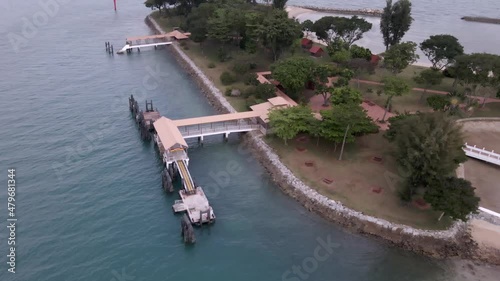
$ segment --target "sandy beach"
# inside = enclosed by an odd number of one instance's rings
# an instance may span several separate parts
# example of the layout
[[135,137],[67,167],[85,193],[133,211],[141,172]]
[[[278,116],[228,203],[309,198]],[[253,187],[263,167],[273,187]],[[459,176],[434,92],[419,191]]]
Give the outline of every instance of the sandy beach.
[[294,6],[287,6],[285,10],[286,10],[291,18],[296,18],[301,15],[309,13],[314,13],[315,11],[308,9],[298,7]]

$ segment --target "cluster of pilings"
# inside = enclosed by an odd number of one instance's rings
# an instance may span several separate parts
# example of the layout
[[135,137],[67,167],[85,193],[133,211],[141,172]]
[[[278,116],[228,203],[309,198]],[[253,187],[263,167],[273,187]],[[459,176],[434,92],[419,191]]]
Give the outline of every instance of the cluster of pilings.
[[181,234],[185,243],[195,243],[196,241],[193,227],[187,215],[188,214],[184,214],[181,221]]
[[113,45],[110,44],[110,42],[105,42],[105,48],[107,53],[108,51],[108,54],[114,55],[114,50]]
[[173,181],[177,180],[178,175],[178,171],[176,166],[172,164],[167,166],[169,167],[165,167],[161,174],[162,182],[162,187],[166,192],[170,192],[170,193],[174,191],[173,185]]
[[151,140],[151,133],[154,129],[153,123],[160,117],[160,113],[157,110],[153,109],[153,105],[152,101],[146,101],[146,113],[140,110],[137,102],[131,94],[129,101],[129,108],[138,126],[141,135],[141,139],[145,141]]

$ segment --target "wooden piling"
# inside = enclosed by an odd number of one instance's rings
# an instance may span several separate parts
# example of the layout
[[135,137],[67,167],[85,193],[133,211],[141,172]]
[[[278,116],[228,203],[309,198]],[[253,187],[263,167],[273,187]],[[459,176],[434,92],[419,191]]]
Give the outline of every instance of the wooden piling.
[[185,243],[191,243],[191,244],[196,242],[195,236],[194,234],[194,230],[190,221],[187,215],[185,214],[184,214],[181,221],[181,234]]

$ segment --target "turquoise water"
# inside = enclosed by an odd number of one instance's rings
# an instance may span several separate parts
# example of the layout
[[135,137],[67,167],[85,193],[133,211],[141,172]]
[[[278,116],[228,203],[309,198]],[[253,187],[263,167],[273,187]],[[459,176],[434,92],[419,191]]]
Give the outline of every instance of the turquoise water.
[[[218,219],[216,225],[196,229],[197,245],[187,247],[181,242],[179,217],[172,213],[171,206],[177,196],[164,193],[160,187],[161,164],[151,144],[143,144],[128,110],[127,97],[132,93],[142,102],[151,98],[160,112],[171,118],[191,117],[215,113],[189,76],[184,73],[166,51],[147,51],[126,56],[110,56],[104,52],[104,41],[111,41],[116,49],[122,45],[126,36],[143,35],[150,32],[143,20],[149,11],[143,8],[142,1],[119,1],[119,13],[112,12],[112,1],[91,0],[61,3],[54,14],[26,40],[28,45],[15,52],[7,37],[11,33],[22,34],[24,16],[29,21],[43,9],[37,4],[9,0],[0,11],[1,54],[0,83],[2,133],[0,139],[0,179],[4,188],[0,188],[0,220],[5,227],[7,216],[6,190],[8,168],[17,168],[16,214],[18,219],[16,237],[17,255],[16,274],[7,273],[7,232],[4,226],[0,232],[0,280],[39,281],[56,280],[328,280],[457,280],[450,265],[399,250],[365,237],[348,233],[309,212],[280,192],[262,168],[233,135],[228,144],[215,136],[203,147],[192,146],[190,150],[190,169],[195,180],[206,188]],[[329,241],[334,245],[330,248],[320,248]]]

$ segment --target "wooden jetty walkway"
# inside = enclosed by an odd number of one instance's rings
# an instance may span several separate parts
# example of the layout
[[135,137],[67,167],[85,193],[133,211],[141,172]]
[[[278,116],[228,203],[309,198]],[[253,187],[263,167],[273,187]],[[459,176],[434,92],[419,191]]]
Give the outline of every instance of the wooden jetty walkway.
[[177,30],[168,33],[156,35],[152,35],[131,37],[126,38],[126,43],[124,47],[117,52],[118,54],[131,53],[133,49],[137,49],[140,53],[141,48],[153,47],[156,49],[161,46],[166,46],[172,44],[174,40],[184,40],[189,38],[190,33],[183,33]]
[[140,128],[142,140],[150,140],[151,136],[160,153],[164,166],[161,176],[164,190],[170,192],[174,192],[173,182],[176,178],[180,178],[183,187],[179,192],[180,200],[176,200],[172,208],[175,213],[186,212],[181,222],[182,233],[186,242],[194,243],[195,239],[191,224],[200,225],[214,222],[216,218],[215,214],[202,187],[194,181],[189,171],[188,145],[185,139],[196,138],[202,143],[204,136],[223,135],[226,140],[231,133],[240,133],[252,131],[259,131],[265,134],[268,122],[268,115],[271,110],[297,105],[279,96],[270,99],[266,102],[252,106],[250,111],[174,120],[162,116],[153,106],[152,101],[146,103],[146,113],[140,110],[137,102],[132,95],[129,99],[129,108]]

